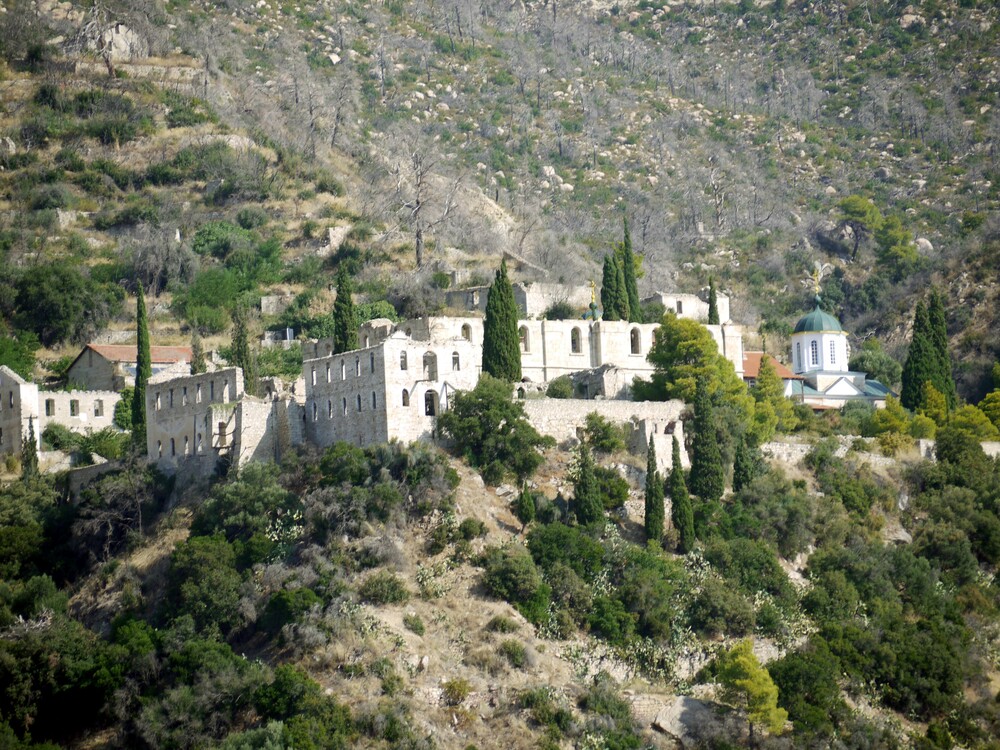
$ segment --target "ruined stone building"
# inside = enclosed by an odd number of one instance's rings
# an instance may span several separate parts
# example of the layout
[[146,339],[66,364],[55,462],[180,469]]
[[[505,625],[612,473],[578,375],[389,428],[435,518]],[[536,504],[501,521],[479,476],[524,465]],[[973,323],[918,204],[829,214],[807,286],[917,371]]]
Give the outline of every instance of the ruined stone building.
[[[67,382],[89,389],[119,391],[135,382],[137,351],[136,345],[103,345],[90,343],[86,345],[67,370]],[[150,346],[152,371],[154,375],[181,362],[190,363],[193,355],[191,348],[183,346]]]

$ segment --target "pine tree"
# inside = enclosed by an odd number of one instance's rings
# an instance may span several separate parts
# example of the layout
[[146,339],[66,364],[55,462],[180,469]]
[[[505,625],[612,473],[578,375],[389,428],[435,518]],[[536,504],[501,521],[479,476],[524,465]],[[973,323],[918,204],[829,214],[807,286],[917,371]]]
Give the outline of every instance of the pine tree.
[[589,447],[585,442],[580,444],[578,474],[574,487],[574,500],[573,505],[578,523],[587,526],[604,521],[604,509]]
[[746,711],[750,726],[751,745],[755,726],[762,726],[772,733],[781,733],[788,718],[787,712],[777,706],[778,690],[766,668],[762,666],[753,652],[751,640],[743,640],[720,656],[717,663],[717,680],[722,689],[721,696],[722,700]]
[[131,413],[132,435],[133,444],[141,451],[146,449],[146,385],[152,374],[151,363],[150,342],[146,307],[141,283],[137,291],[137,356],[136,371]]
[[704,502],[717,501],[723,496],[725,482],[725,472],[717,436],[712,406],[705,379],[698,379],[694,403],[693,434],[691,446],[691,459],[690,490]]
[[504,260],[496,273],[494,282],[489,289],[483,327],[483,342],[482,367],[483,371],[497,378],[510,382],[521,381],[521,370],[520,347],[517,326],[517,314],[518,310]]
[[621,319],[619,313],[621,296],[623,291],[618,285],[620,270],[613,255],[605,254],[602,273],[601,302],[603,310],[603,320],[616,321]]
[[617,247],[618,263],[623,272],[625,293],[627,298],[628,314],[622,318],[632,322],[640,322],[641,312],[641,305],[638,292],[635,262],[627,219],[627,216],[623,221],[623,242]]
[[192,355],[192,359],[190,367],[192,374],[200,374],[206,372],[207,368],[205,358],[202,339],[197,328],[194,328],[191,341]]
[[33,479],[39,476],[39,466],[37,445],[33,419],[33,416],[29,416],[27,434],[24,438],[22,445],[21,456],[22,480],[28,480]]
[[659,543],[663,536],[664,526],[664,490],[663,481],[658,470],[654,440],[650,437],[648,445],[645,490],[645,504],[644,525],[647,539]]
[[517,518],[522,524],[522,533],[527,526],[535,520],[536,514],[536,507],[534,494],[526,488],[523,488],[515,503],[514,511]]
[[255,357],[250,347],[249,338],[249,324],[250,312],[248,307],[244,304],[237,304],[232,313],[233,323],[232,355],[233,365],[242,369],[244,377],[244,391],[250,395],[257,395],[257,371]]
[[[795,428],[798,422],[792,401],[784,395],[784,383],[778,375],[771,358],[764,354],[761,359],[759,372],[751,392],[758,404],[764,402],[768,403],[772,408],[777,421],[774,427],[781,432],[787,432]],[[767,430],[761,430],[763,442],[769,440],[774,430],[769,434]]]
[[903,369],[900,401],[907,410],[916,411],[922,405],[923,385],[929,381],[933,383],[935,378],[937,359],[931,334],[928,312],[922,300],[916,304],[911,342]]
[[669,481],[669,489],[671,500],[672,522],[678,533],[679,551],[685,554],[689,552],[694,548],[696,540],[694,515],[692,505],[685,481],[683,466],[681,462],[680,447],[677,437],[672,438],[672,463]]
[[948,345],[946,317],[941,296],[937,290],[932,290],[928,310],[928,320],[929,332],[935,356],[935,375],[932,379],[935,388],[946,397],[949,409],[953,409],[956,404],[956,390],[952,372],[950,355]]
[[720,324],[720,318],[718,310],[717,294],[714,282],[714,277],[710,277],[709,281],[708,310],[708,325],[716,325]]
[[354,350],[358,348],[358,325],[353,300],[353,286],[346,266],[342,264],[338,269],[336,280],[337,294],[333,310],[333,353],[340,353]]

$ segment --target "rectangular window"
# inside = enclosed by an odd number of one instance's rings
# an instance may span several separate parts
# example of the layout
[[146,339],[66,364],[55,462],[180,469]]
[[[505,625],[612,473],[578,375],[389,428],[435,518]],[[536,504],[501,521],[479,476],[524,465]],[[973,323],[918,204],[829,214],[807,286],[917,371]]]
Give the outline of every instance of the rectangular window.
[[45,414],[48,418],[55,415],[55,403],[53,399],[46,399],[45,404]]
[[159,411],[161,407],[161,403],[160,394],[158,391],[155,395],[155,410]]
[[836,350],[835,341],[830,340],[830,363],[833,364],[836,362]]
[[94,417],[102,417],[104,413],[103,401],[99,399],[94,401],[93,410]]
[[818,342],[814,340],[810,344],[810,355],[811,365],[815,366],[819,364],[819,347]]
[[196,403],[201,403],[202,399],[201,384],[199,383],[196,387]]
[[188,403],[188,399],[187,388],[185,385],[182,389],[182,406],[186,406]]
[[174,389],[169,389],[169,407],[172,408],[174,407]]
[[4,445],[3,444],[3,431],[1,427],[0,429],[0,446]]
[[70,401],[70,416],[75,417],[79,416],[79,401],[74,399]]

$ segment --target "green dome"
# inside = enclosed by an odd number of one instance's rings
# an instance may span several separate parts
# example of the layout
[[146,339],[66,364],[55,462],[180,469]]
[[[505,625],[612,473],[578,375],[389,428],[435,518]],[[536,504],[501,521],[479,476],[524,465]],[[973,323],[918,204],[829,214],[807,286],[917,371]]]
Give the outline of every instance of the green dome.
[[814,310],[802,317],[797,323],[794,329],[794,333],[813,332],[842,332],[843,330],[838,320],[831,315],[823,311],[817,306]]

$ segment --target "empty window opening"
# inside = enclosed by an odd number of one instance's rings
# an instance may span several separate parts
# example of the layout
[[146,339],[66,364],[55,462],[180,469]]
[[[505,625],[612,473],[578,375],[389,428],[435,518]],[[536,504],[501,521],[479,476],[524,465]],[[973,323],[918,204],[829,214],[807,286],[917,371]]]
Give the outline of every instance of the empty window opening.
[[582,352],[581,340],[581,334],[579,328],[573,328],[571,332],[571,353],[578,354]]
[[410,395],[407,389],[402,389],[402,407],[406,407],[410,406]]
[[521,351],[525,353],[530,352],[529,335],[528,328],[525,326],[521,326],[518,331],[520,347]]
[[315,422],[318,420],[318,407],[316,403],[312,403],[312,421]]
[[170,442],[170,453],[172,457],[176,456],[176,450],[175,439],[171,437]]
[[70,401],[70,416],[75,417],[79,416],[80,412],[79,407],[79,401],[74,399]]
[[155,410],[159,411],[161,408],[161,401],[160,394],[158,391],[155,395]]
[[317,381],[316,378],[316,370],[314,366],[312,369],[311,367],[311,385],[315,386]]
[[222,421],[218,423],[219,441],[219,447],[226,447],[227,443],[226,422]]
[[94,400],[93,411],[95,417],[103,417],[104,413],[104,408],[102,399]]
[[452,367],[453,371],[460,371],[460,356],[458,352],[453,352],[452,357]]
[[347,401],[345,396],[342,400],[342,411],[343,415],[347,416]]
[[328,400],[328,418],[331,419],[333,418],[333,411],[332,400]]
[[200,383],[196,385],[196,394],[195,399],[196,403],[201,403],[202,399],[202,389]]
[[361,394],[357,394],[356,399],[356,408],[359,413],[362,409],[362,401]]
[[329,383],[331,382],[331,367],[330,363],[326,363],[326,382]]
[[187,388],[186,386],[182,388],[182,406],[186,406],[188,403],[188,399]]
[[800,369],[802,368],[802,363],[801,342],[797,342],[795,348],[795,366]]
[[676,305],[676,311],[678,316],[682,315],[683,313],[683,304],[681,300],[677,300]]
[[424,400],[425,416],[436,416],[437,413],[438,397],[437,393],[433,391],[426,391]]
[[215,400],[215,387],[214,380],[210,381],[209,398],[210,402]]
[[463,324],[461,330],[461,334],[462,338],[466,340],[471,342],[472,338],[471,333],[471,326],[468,324]]
[[370,353],[370,373],[374,373],[375,369],[375,357],[374,353]]
[[184,457],[189,455],[189,440],[188,436],[184,436],[184,446],[183,453]]
[[517,389],[517,395],[518,399],[523,400],[525,399],[526,393],[524,388],[522,387],[521,387]]
[[45,404],[45,415],[50,417],[55,415],[55,403],[53,399],[46,399]]
[[158,440],[157,443],[157,454],[158,458],[162,458],[162,442]]
[[342,359],[340,363],[341,380],[346,380],[346,362]]
[[371,402],[372,408],[373,410],[377,408],[377,401],[376,392],[372,390],[371,397]]
[[632,354],[641,354],[641,343],[640,332],[638,328],[632,328],[630,334],[630,345]]
[[360,358],[356,356],[355,363],[355,376],[360,376],[361,374],[361,369]]
[[405,351],[400,353],[400,370],[404,371],[408,369],[407,354]]
[[424,379],[434,381],[438,380],[437,359],[435,354],[431,352],[427,352],[423,358],[423,367]]

